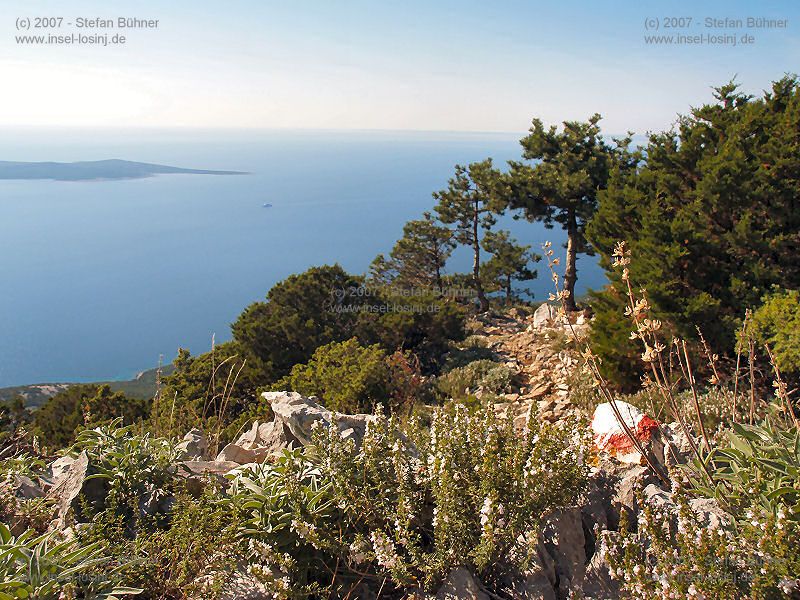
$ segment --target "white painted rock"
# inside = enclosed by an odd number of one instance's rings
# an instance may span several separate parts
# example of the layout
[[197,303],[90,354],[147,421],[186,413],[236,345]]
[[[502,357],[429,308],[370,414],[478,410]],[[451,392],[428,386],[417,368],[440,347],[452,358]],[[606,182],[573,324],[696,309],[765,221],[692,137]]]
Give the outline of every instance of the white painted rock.
[[[639,463],[642,458],[616,417],[610,403],[601,403],[595,410],[591,425],[594,436],[594,442],[597,449],[617,458],[620,462]],[[615,401],[616,406],[625,422],[639,442],[644,446],[651,440],[658,427],[658,423],[653,419],[635,407],[623,401]]]

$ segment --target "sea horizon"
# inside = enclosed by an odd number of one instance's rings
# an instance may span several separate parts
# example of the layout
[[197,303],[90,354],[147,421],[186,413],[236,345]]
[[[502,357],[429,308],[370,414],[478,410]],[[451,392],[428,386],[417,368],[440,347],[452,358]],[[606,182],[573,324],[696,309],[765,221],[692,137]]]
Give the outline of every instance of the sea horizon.
[[[0,180],[0,271],[9,291],[0,298],[0,387],[44,383],[125,380],[158,364],[171,362],[180,346],[198,354],[209,349],[214,335],[218,344],[230,338],[229,326],[249,303],[263,299],[272,284],[315,265],[338,263],[354,274],[364,273],[377,253],[388,253],[407,222],[433,207],[432,193],[445,187],[455,165],[491,157],[500,165],[519,156],[519,137],[513,134],[481,134],[470,132],[272,130],[264,132],[157,129],[132,132],[113,127],[88,137],[85,128],[20,128],[0,141],[0,160],[68,162],[114,158],[186,168],[247,171],[247,176],[169,175],[107,181]],[[502,225],[537,252],[544,241],[564,242],[563,231],[504,217]],[[578,294],[605,281],[593,258],[580,259]],[[537,301],[547,298],[550,282],[539,262],[539,278],[530,283]],[[447,272],[464,271],[470,259],[463,250],[455,254]]]

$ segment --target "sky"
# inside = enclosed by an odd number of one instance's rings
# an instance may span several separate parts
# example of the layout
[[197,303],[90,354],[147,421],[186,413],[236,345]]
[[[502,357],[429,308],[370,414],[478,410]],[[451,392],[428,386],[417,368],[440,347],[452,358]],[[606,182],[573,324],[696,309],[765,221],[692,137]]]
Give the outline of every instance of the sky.
[[[776,79],[800,66],[800,4],[796,2],[577,1],[327,0],[126,1],[116,0],[3,0],[0,4],[0,127],[129,127],[367,129],[519,132],[527,129],[534,115],[551,124],[601,113],[607,133],[643,132],[668,128],[679,114],[712,98],[712,87],[736,78],[745,92],[758,94]],[[107,46],[19,44],[15,36],[49,32],[17,29],[20,20],[60,16],[66,24],[52,34],[125,34],[127,43]],[[643,36],[669,34],[664,28],[670,19],[691,18],[693,23],[672,33],[753,36],[750,44],[647,44]],[[159,19],[157,29],[76,29],[77,18],[122,18]],[[705,28],[705,19],[749,18],[788,19],[786,29]]]

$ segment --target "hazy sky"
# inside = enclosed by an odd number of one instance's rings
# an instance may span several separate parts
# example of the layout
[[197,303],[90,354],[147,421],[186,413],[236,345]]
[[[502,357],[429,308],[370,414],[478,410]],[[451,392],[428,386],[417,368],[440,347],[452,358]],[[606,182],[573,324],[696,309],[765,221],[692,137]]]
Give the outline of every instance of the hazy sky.
[[[711,87],[736,77],[746,91],[757,93],[786,72],[796,72],[800,63],[800,4],[796,2],[687,1],[585,2],[390,0],[229,0],[223,1],[3,0],[0,4],[0,126],[23,125],[110,126],[149,126],[524,131],[535,114],[548,123],[602,113],[606,132],[668,128],[676,114],[711,98]],[[132,17],[160,20],[158,29],[89,31],[66,27],[56,33],[121,33],[129,39],[124,46],[27,46],[16,43],[17,19],[36,16],[74,19]],[[647,45],[644,33],[663,34],[664,17],[693,17],[690,34],[741,35],[744,30],[704,29],[704,18],[788,18],[786,30],[749,30],[755,41],[752,45]],[[646,32],[645,19],[658,17],[662,30]]]

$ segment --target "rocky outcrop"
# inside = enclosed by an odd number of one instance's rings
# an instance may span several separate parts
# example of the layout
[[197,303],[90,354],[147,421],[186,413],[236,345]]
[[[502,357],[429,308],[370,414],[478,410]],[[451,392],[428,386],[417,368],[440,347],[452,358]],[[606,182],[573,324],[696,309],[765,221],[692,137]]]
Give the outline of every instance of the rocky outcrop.
[[56,530],[66,528],[71,511],[75,508],[79,497],[83,496],[90,503],[102,498],[104,491],[101,481],[97,479],[87,479],[89,467],[89,461],[87,453],[83,451],[75,457],[63,457],[55,470],[51,465],[51,472],[58,473],[47,496],[55,502],[55,518],[53,526]]
[[436,595],[436,600],[489,600],[489,596],[483,592],[471,572],[462,566],[453,570],[443,584]]
[[189,431],[181,444],[183,450],[182,460],[175,465],[175,474],[185,480],[190,491],[199,492],[208,481],[215,481],[221,484],[227,484],[227,475],[244,465],[269,461],[286,449],[297,447],[310,443],[315,425],[327,427],[335,422],[342,439],[352,439],[360,445],[368,423],[376,417],[372,415],[336,415],[319,404],[314,397],[307,397],[295,392],[278,392],[262,393],[263,398],[270,403],[274,417],[272,422],[256,422],[233,442],[225,446],[213,460],[204,460],[204,436],[197,430]]
[[181,442],[177,444],[176,449],[181,460],[207,460],[209,447],[206,435],[199,428],[193,428],[184,436]]
[[556,596],[560,600],[570,597],[582,589],[586,571],[586,542],[580,508],[574,507],[558,511],[547,517],[543,525],[541,536],[541,544],[544,550],[550,558],[553,566],[554,579],[553,586]]
[[300,443],[285,423],[277,421],[262,423],[255,421],[250,429],[244,433],[235,441],[225,446],[215,459],[219,461],[227,461],[242,464],[264,462],[274,455],[278,454],[285,448],[298,447]]
[[545,302],[540,305],[535,311],[533,315],[532,326],[537,329],[542,329],[554,326],[558,320],[558,309],[555,305]]
[[318,404],[315,397],[305,397],[295,392],[263,392],[262,397],[269,402],[274,416],[274,422],[286,428],[293,438],[304,446],[312,441],[313,427],[318,426],[328,427],[335,422],[340,435],[344,439],[352,439],[359,445],[363,437],[368,423],[375,420],[375,415],[361,414],[350,415],[344,414],[335,414]]
[[51,463],[48,469],[48,479],[51,484],[61,479],[64,474],[68,472],[75,460],[75,458],[68,455],[66,456],[62,456]]

